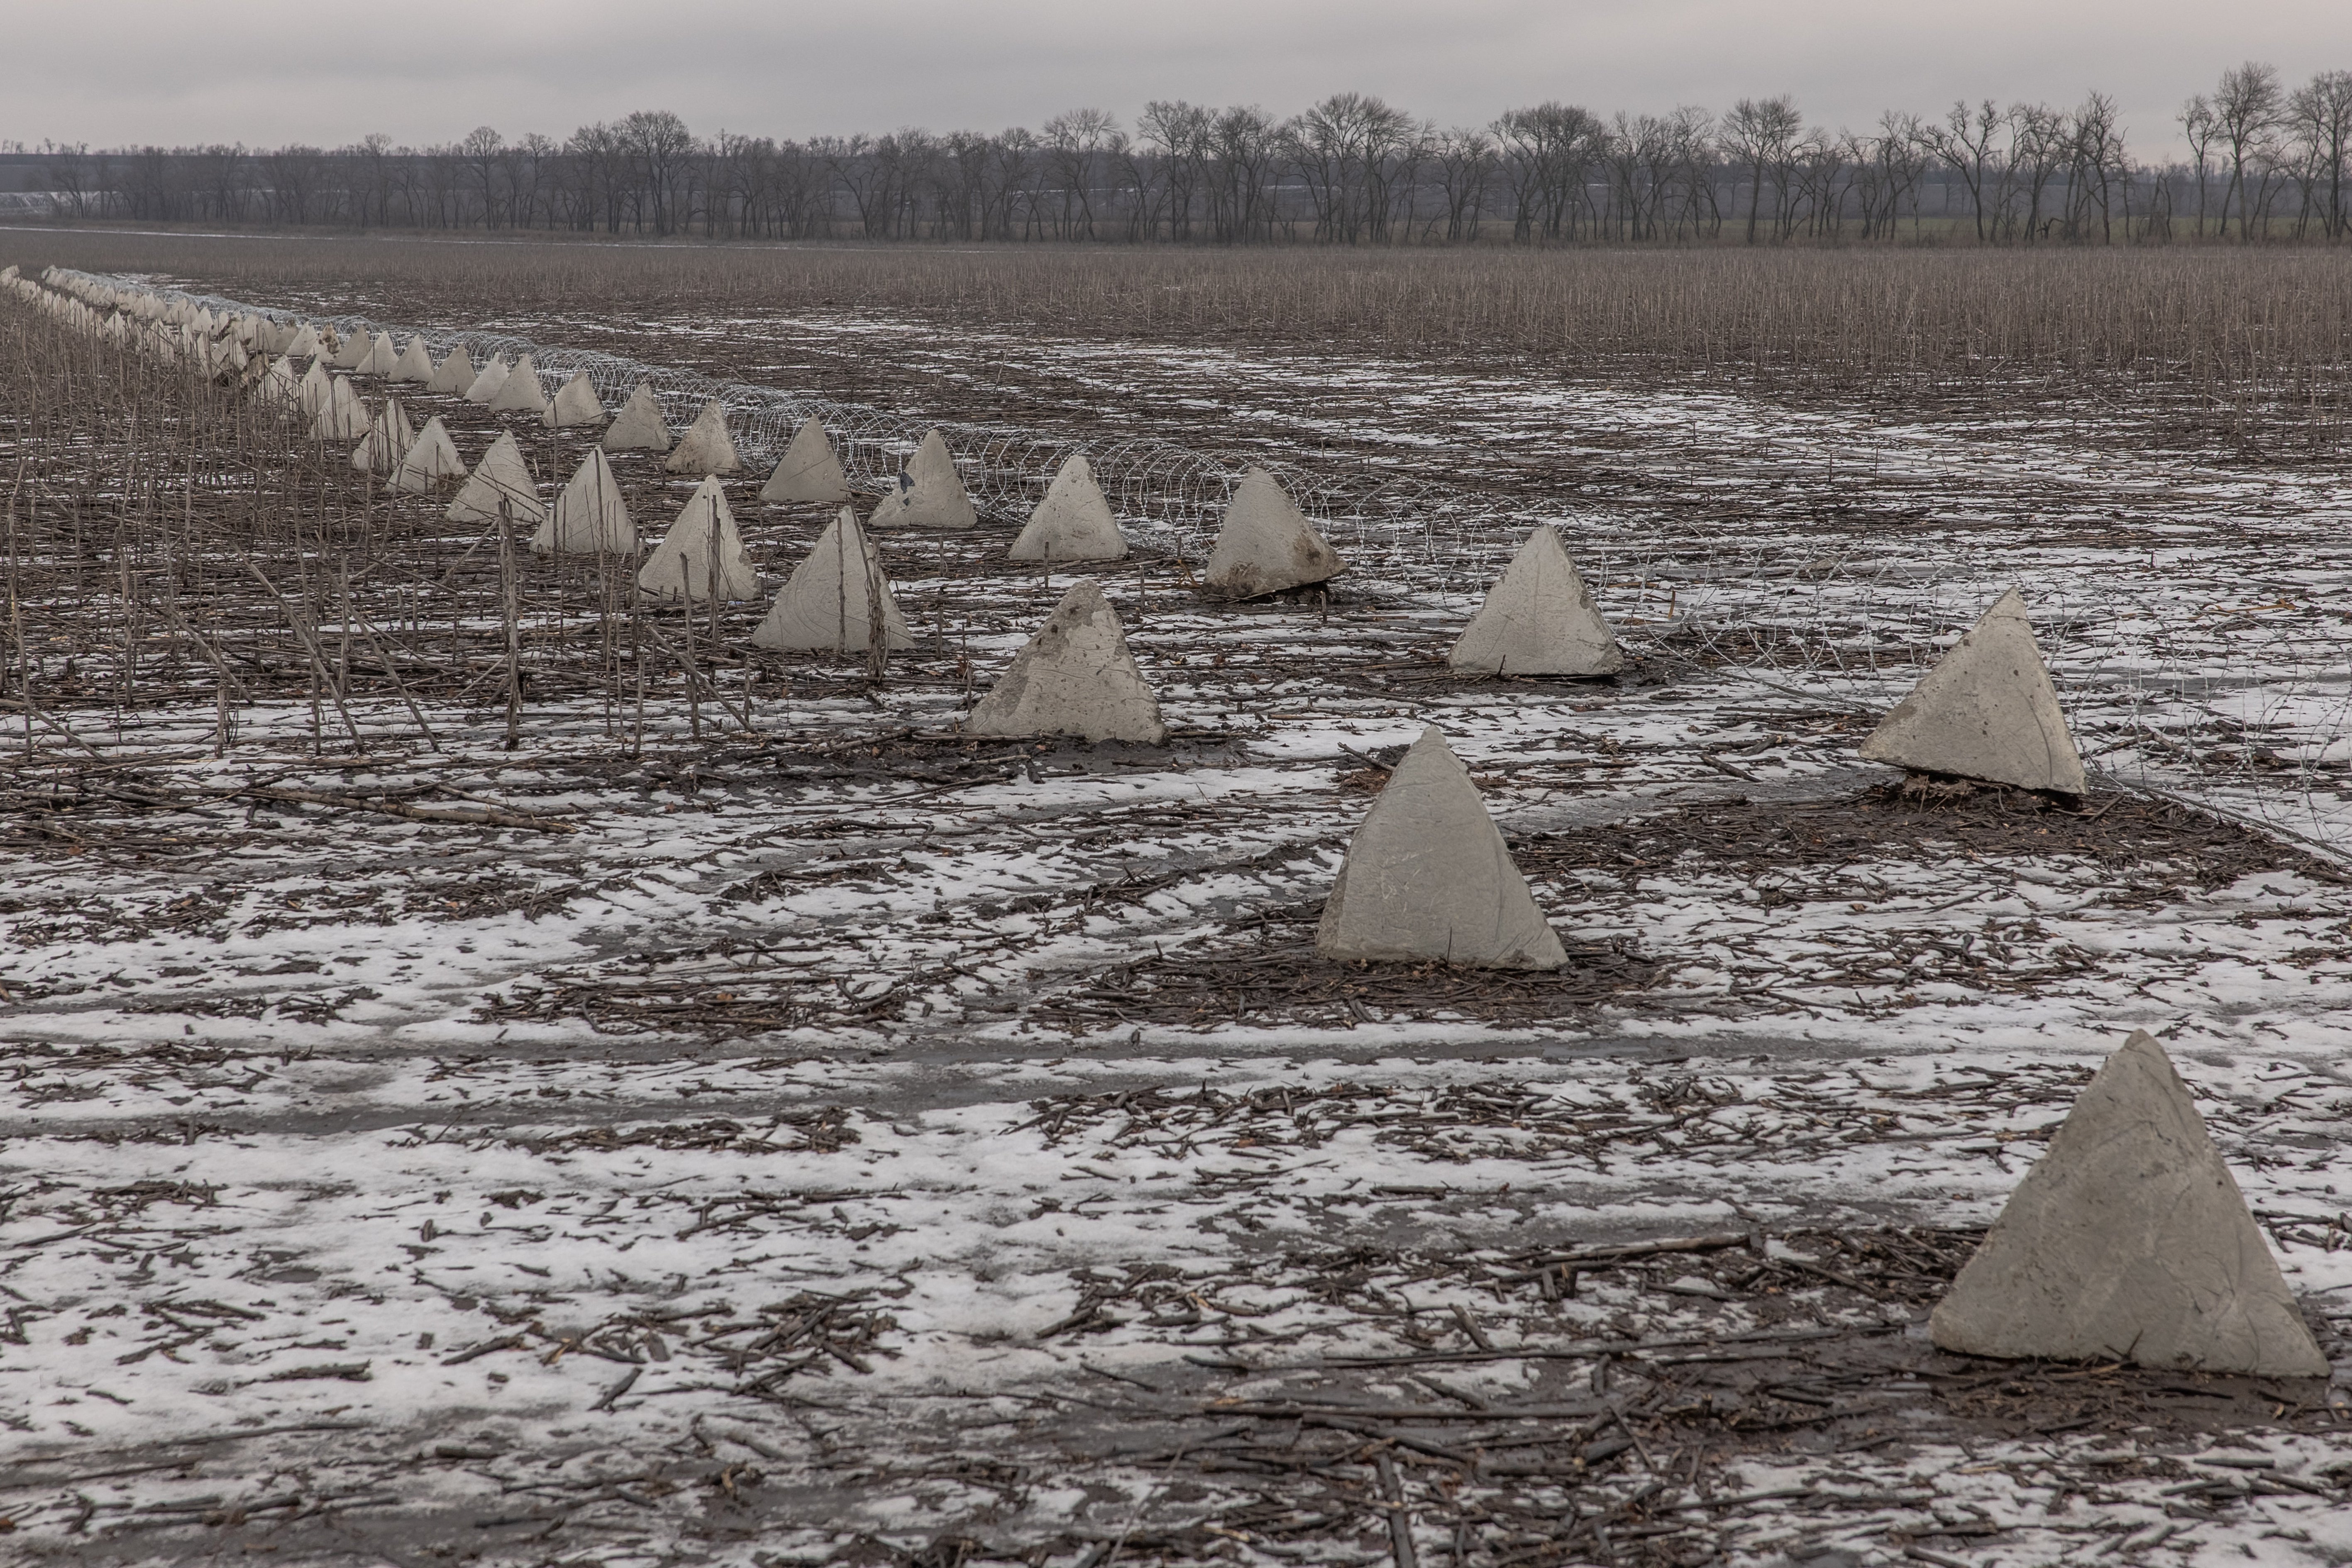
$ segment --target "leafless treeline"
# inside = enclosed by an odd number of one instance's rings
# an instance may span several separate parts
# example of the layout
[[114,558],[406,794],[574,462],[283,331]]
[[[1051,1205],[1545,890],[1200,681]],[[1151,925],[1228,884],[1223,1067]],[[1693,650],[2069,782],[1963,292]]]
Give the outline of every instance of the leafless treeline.
[[2351,230],[2352,71],[2325,71],[2290,90],[2273,67],[2248,62],[2180,111],[2190,160],[2161,166],[2134,160],[2112,100],[2095,91],[2074,109],[1958,102],[1940,120],[1891,112],[1864,133],[1810,128],[1790,97],[1742,100],[1720,116],[1701,109],[1606,117],[1558,101],[1505,112],[1486,127],[1439,128],[1371,95],[1339,93],[1287,120],[1256,108],[1152,101],[1130,132],[1103,110],[1072,110],[1034,131],[829,136],[797,142],[730,134],[701,139],[674,112],[646,111],[582,128],[562,142],[534,132],[511,142],[488,126],[448,146],[412,150],[373,135],[348,148],[53,149],[45,166],[58,212],[149,220],[820,238],[1370,243],[1741,240],[1750,244],[1965,236],[1993,244],[2157,242],[2192,236],[2245,240],[2342,240]]

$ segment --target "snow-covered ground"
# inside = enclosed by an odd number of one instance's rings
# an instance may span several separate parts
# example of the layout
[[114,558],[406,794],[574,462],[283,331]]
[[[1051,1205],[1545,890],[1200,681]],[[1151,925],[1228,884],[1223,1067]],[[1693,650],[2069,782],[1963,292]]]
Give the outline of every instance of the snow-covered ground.
[[[1296,362],[1259,417],[1237,400],[1271,374],[1228,353],[1085,354],[1006,341],[959,358],[1029,388],[1074,363],[1089,396],[1192,395],[1281,441],[1325,422],[1363,447],[1439,446],[1424,475],[1551,427],[1597,478],[1449,500],[1444,526],[1337,519],[1354,568],[1328,603],[1207,605],[1157,556],[1104,574],[1176,734],[1166,748],[975,745],[953,721],[1075,577],[1011,570],[982,540],[887,543],[909,618],[950,634],[870,685],[800,664],[721,674],[750,723],[655,692],[640,756],[600,704],[535,700],[511,753],[499,715],[428,703],[434,752],[400,700],[355,702],[360,759],[312,755],[308,708],[254,703],[215,761],[211,707],[76,728],[136,784],[110,795],[60,749],[18,769],[19,784],[82,775],[64,811],[19,805],[8,840],[0,1258],[0,1513],[27,1559],[113,1563],[272,1550],[283,1560],[564,1562],[2341,1562],[2351,1556],[2352,884],[2340,862],[2119,783],[2279,821],[2339,847],[2342,550],[2342,479],[2119,451],[2096,430],[1964,428],[1706,395],[1481,383],[1452,389],[1391,366]],[[1926,1344],[1925,1311],[2104,1053],[2145,1026],[2173,1053],[2339,1371],[2332,1385],[1968,1363]],[[1311,921],[1385,760],[1432,722],[1468,763],[1577,963],[1553,982],[1345,970],[1311,958]],[[1868,717],[2010,582],[2028,585],[2084,752],[2111,773],[2078,814],[2006,796],[1923,803],[1853,758]],[[1560,521],[1640,661],[1617,683],[1459,682],[1433,662],[1523,526]],[[288,792],[544,814],[543,828],[456,826],[290,800]],[[785,564],[813,520],[743,507],[757,553]]]

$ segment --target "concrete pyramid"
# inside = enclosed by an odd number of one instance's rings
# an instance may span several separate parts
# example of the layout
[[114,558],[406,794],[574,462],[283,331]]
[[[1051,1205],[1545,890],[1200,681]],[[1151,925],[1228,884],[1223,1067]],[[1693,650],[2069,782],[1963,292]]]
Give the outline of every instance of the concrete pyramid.
[[331,399],[333,386],[322,358],[315,358],[298,385],[299,406],[304,414],[315,416]]
[[367,434],[372,422],[365,404],[352,387],[348,376],[339,375],[334,378],[330,396],[318,412],[310,433],[316,440],[339,442],[356,440]]
[[314,356],[321,353],[321,343],[315,326],[306,322],[289,342],[285,351],[288,357],[294,358]]
[[1229,598],[1243,599],[1323,582],[1347,570],[1343,560],[1314,530],[1279,484],[1261,468],[1250,468],[1234,493],[1203,574],[1208,588]]
[[1432,960],[1487,968],[1556,969],[1567,963],[1565,950],[1537,905],[1471,778],[1435,726],[1426,728],[1395,769],[1349,843],[1346,858],[1322,914],[1316,939],[1318,954],[1339,960]]
[[502,356],[495,355],[484,366],[463,394],[465,401],[486,405],[497,395],[512,373]]
[[719,478],[709,475],[700,483],[637,575],[641,591],[660,598],[706,602],[712,597],[726,601],[751,599],[760,592],[760,580],[746,553]]
[[891,593],[879,556],[850,507],[844,505],[783,587],[751,639],[754,646],[769,649],[860,652],[869,648],[878,616],[882,647],[892,650],[912,647],[915,643]]
[[1157,744],[1167,737],[1155,695],[1129,651],[1119,617],[1091,578],[1074,585],[966,720],[966,733],[994,736],[1072,735],[1094,742],[1115,740]]
[[392,374],[398,362],[398,356],[388,332],[380,332],[375,335],[360,364],[354,368],[358,374],[388,376]]
[[2156,1039],[2139,1030],[2101,1067],[1930,1319],[1930,1337],[1944,1350],[1987,1356],[2075,1360],[2122,1358],[2147,1366],[2275,1376],[2326,1376],[2330,1366],[2312,1338],[2265,1241],[2184,1085]]
[[602,439],[601,446],[608,452],[633,450],[669,451],[673,440],[650,385],[641,382],[636,385]]
[[450,521],[497,521],[502,499],[507,504],[509,517],[518,524],[538,525],[546,516],[532,478],[511,432],[499,435],[462,486],[445,514]]
[[348,371],[354,369],[368,356],[370,345],[364,335],[355,332],[346,338],[329,330],[331,342],[330,355],[331,368]]
[[413,336],[397,358],[389,374],[392,381],[429,386],[434,375],[434,366],[429,353],[421,336]]
[[587,374],[583,371],[575,373],[559,390],[548,405],[543,418],[550,427],[593,426],[604,423],[605,416],[600,398]]
[[531,541],[531,549],[541,553],[635,553],[638,541],[608,458],[602,449],[593,447],[557,498],[551,514]]
[[426,493],[442,483],[464,478],[466,468],[439,416],[430,418],[392,475],[391,489],[408,493]]
[[897,488],[875,509],[870,521],[873,526],[909,525],[943,529],[964,529],[975,526],[977,518],[944,439],[937,429],[929,430],[900,475]]
[[824,426],[812,416],[802,423],[759,496],[763,502],[836,502],[847,499],[848,492],[845,476]]
[[664,461],[667,472],[710,475],[739,473],[742,464],[727,426],[724,410],[716,399],[706,403],[690,426]]
[[463,396],[471,386],[478,374],[465,348],[460,346],[454,349],[435,371],[426,384],[428,391],[437,394]]
[[1074,455],[1066,461],[1009,552],[1010,559],[1038,562],[1114,560],[1126,557],[1129,547],[1093,475],[1089,462],[1083,455]]
[[1886,717],[1859,750],[1864,760],[2037,790],[2080,795],[2085,789],[2085,775],[2032,633],[2021,594],[2013,589],[1996,603]]
[[417,437],[396,397],[387,396],[374,421],[352,455],[352,466],[355,470],[390,475],[396,471]]
[[492,412],[509,411],[542,413],[549,405],[539,374],[530,354],[526,353],[519,358],[510,374],[504,379],[487,404]]
[[1625,664],[1612,633],[1553,528],[1540,523],[1529,535],[1456,642],[1447,659],[1452,669],[1469,674],[1581,676],[1609,675]]
[[272,361],[261,384],[265,395],[282,404],[299,404],[300,394],[300,381],[293,373],[291,358],[281,355]]

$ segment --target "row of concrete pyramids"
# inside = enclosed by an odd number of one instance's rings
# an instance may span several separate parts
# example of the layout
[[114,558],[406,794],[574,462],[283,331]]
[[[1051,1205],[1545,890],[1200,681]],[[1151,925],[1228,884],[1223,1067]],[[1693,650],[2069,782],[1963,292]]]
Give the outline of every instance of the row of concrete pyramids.
[[[2085,777],[2018,592],[1999,601],[1883,722],[1861,750],[1866,760],[2057,793],[2081,794]],[[1624,658],[1589,588],[1550,527],[1534,529],[1451,650],[1448,664],[1462,673],[1592,676],[1622,669]],[[514,518],[539,526],[533,547],[548,552],[633,552],[637,538],[602,447],[593,450],[547,512],[510,435],[495,442],[449,509],[453,521],[490,520],[503,500]],[[760,647],[845,648],[864,646],[879,617],[885,647],[909,646],[875,555],[854,515],[845,509],[778,602],[793,604],[794,641],[760,640]],[[1309,581],[1324,581],[1345,567],[1271,477],[1253,468],[1237,490],[1210,559],[1209,574],[1258,588],[1282,564]],[[327,383],[316,363],[295,389],[321,437],[361,436],[352,463],[388,473],[395,489],[421,491],[458,472],[454,447],[436,417],[415,438],[394,398],[372,424],[345,378]],[[751,598],[759,583],[714,475],[708,477],[638,575],[641,588],[667,597]],[[1013,549],[1016,559],[1113,559],[1127,549],[1084,457],[1066,463]],[[804,424],[761,497],[788,481],[797,493],[839,497],[845,488],[824,430],[813,418]],[[970,511],[943,441],[931,431],[909,465],[910,483],[876,511],[877,521],[911,493],[922,506],[946,489]],[[871,602],[874,615],[835,615],[819,630],[801,607],[828,598],[839,605]],[[838,569],[845,550],[866,563],[859,592],[850,594]],[[730,458],[733,450],[715,404],[704,411]],[[639,387],[646,424],[667,440],[648,394]],[[1090,720],[1056,731],[1103,737]]]
[[[2330,1371],[2188,1091],[2158,1042],[2139,1031],[2099,1069],[1930,1320],[1934,1342],[1953,1352],[2013,1358],[2096,1359],[2271,1376],[2324,1376]],[[1327,956],[1549,968],[1567,961],[1466,771],[1433,726],[1407,752],[1351,840],[1317,934]],[[1929,771],[2079,794],[2084,775],[2018,594],[2007,594],[1889,715],[1863,748],[1863,756]],[[1157,740],[1165,736],[1155,698],[1129,653],[1116,613],[1091,580],[1073,587],[970,716],[971,733]],[[1612,637],[1552,531],[1536,530],[1455,646],[1456,666],[1497,673],[1604,673],[1622,662]],[[754,640],[772,647],[906,647],[910,639],[856,513],[845,507],[781,595]],[[540,522],[546,549],[574,533],[591,549],[635,541],[602,450],[592,453],[547,516],[510,436],[499,437],[457,499],[471,516],[519,515]],[[639,577],[648,592],[743,597],[755,584],[716,479],[707,477]],[[314,386],[305,378],[306,412],[334,415],[320,434],[360,440],[353,462],[431,484],[464,471],[437,418],[413,437],[395,400],[372,421],[341,380]],[[1242,514],[1235,555],[1297,535],[1261,493]],[[1332,575],[1339,563],[1309,553],[1302,569]]]
[[[2123,1359],[2145,1365],[2285,1376],[2326,1376],[2329,1371],[2242,1196],[2169,1060],[2152,1037],[2138,1031],[2096,1074],[1931,1319],[1933,1341],[1949,1351],[2009,1358]],[[1554,968],[1567,961],[1463,765],[1433,726],[1408,751],[1353,837],[1318,928],[1318,952],[1349,960],[1446,959],[1515,967]]]

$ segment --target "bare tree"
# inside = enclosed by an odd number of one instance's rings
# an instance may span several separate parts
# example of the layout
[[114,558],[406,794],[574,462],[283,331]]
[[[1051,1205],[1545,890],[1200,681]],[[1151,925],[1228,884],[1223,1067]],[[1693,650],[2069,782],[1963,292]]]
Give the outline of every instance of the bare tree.
[[1094,239],[1093,185],[1104,140],[1118,129],[1115,117],[1099,109],[1076,109],[1053,117],[1044,125],[1045,162],[1057,185],[1057,231],[1063,237]]
[[[1973,209],[1977,237],[1980,243],[1988,240],[1988,178],[2000,175],[2005,187],[2005,174],[1993,163],[1994,139],[2007,120],[1989,98],[1972,110],[1965,101],[1955,102],[1942,125],[1925,127],[1925,133],[1936,156],[1960,179],[1969,195]],[[1996,191],[1995,220],[2000,192]]]
[[2232,198],[2237,200],[2242,242],[2251,238],[2244,178],[2250,163],[2260,163],[2268,135],[2279,122],[2281,95],[2275,68],[2252,60],[2224,72],[2211,106],[2216,132],[2229,161],[2230,177],[2223,197],[2221,231],[2226,236]]
[[492,185],[504,145],[502,135],[491,126],[479,126],[470,132],[459,145],[457,152],[469,174],[480,201],[484,227],[497,228],[499,210]]
[[1748,169],[1750,195],[1745,242],[1752,245],[1757,241],[1765,173],[1768,167],[1787,167],[1790,148],[1802,132],[1802,118],[1791,95],[1784,94],[1763,100],[1740,99],[1722,122],[1723,145],[1727,159]]
[[2352,161],[2352,70],[2324,71],[2291,96],[2286,110],[2287,125],[2296,150],[2298,165],[2305,172],[2305,205],[2318,210],[2325,237],[2338,241],[2352,232],[2352,212],[2347,211],[2347,161]]

